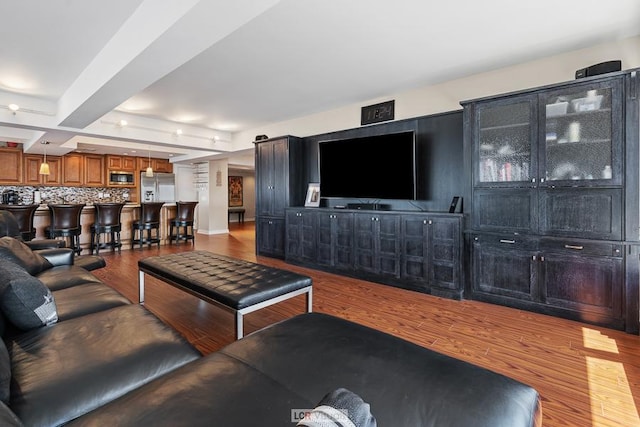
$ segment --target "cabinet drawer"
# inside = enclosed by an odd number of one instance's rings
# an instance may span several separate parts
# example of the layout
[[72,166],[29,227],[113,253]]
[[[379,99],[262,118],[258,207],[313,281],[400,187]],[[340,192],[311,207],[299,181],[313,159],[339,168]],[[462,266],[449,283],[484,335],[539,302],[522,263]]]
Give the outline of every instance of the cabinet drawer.
[[540,251],[545,253],[550,252],[561,253],[566,254],[570,253],[578,255],[604,256],[607,257],[622,257],[623,253],[623,247],[621,244],[586,241],[558,240],[544,239],[540,241]]
[[488,244],[503,247],[506,249],[513,247],[520,250],[535,251],[537,250],[537,240],[517,235],[511,235],[507,234],[501,235],[476,234],[472,236],[473,243],[477,243]]

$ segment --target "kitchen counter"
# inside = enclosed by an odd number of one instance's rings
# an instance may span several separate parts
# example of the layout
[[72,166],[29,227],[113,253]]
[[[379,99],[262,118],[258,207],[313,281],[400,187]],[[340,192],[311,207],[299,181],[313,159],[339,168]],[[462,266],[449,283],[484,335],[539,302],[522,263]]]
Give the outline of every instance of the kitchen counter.
[[[132,222],[138,219],[140,214],[140,204],[136,203],[127,203],[124,207],[121,216],[122,231],[121,233],[122,249],[131,249],[132,230],[131,228]],[[91,225],[95,222],[95,210],[93,204],[87,204],[84,208],[81,214],[81,221],[82,233],[80,237],[80,243],[84,253],[88,253],[91,238],[90,229]],[[50,214],[47,204],[41,204],[36,211],[34,218],[34,226],[36,229],[36,239],[43,239],[48,237],[45,234],[45,228],[50,225]],[[176,217],[176,206],[174,202],[168,202],[162,207],[161,214],[161,244],[168,244],[169,226],[169,221]]]

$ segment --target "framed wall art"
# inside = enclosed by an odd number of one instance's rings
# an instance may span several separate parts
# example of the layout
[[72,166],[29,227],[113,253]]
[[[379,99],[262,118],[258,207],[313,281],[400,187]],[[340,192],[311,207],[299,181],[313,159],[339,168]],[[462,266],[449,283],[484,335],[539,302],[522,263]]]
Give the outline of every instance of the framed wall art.
[[239,207],[243,206],[243,176],[228,176],[228,207]]

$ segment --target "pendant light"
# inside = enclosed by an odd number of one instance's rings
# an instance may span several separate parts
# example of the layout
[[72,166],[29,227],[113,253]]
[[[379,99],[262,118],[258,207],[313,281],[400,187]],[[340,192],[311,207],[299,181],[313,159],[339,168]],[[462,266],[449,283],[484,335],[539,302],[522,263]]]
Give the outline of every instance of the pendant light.
[[153,170],[151,165],[150,154],[150,150],[148,150],[148,166],[146,169],[145,176],[148,177],[153,177]]
[[46,146],[50,143],[47,141],[43,141],[40,143],[44,145],[44,161],[40,166],[39,174],[42,175],[50,175],[50,170],[49,165],[47,162]]

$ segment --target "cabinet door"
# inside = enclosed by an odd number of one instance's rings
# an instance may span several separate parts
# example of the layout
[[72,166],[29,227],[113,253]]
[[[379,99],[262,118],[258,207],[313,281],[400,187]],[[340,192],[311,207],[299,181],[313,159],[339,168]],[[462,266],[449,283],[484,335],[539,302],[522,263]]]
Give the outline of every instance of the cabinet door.
[[39,175],[40,167],[44,160],[42,155],[25,154],[23,157],[24,161],[23,178],[23,183],[29,185],[62,185],[61,161],[60,157],[51,156],[47,156],[47,162],[49,165],[50,175]]
[[62,157],[63,161],[63,185],[74,186],[80,186],[84,184],[84,156],[81,154],[70,153]]
[[545,132],[540,135],[540,176],[544,181],[544,185],[568,186],[609,186],[622,184],[622,137],[623,133],[622,106],[622,78],[617,77],[604,82],[573,85],[569,88],[544,92],[540,94],[540,105],[545,107],[540,110],[540,123]]
[[531,181],[536,178],[537,161],[535,152],[537,131],[536,123],[537,117],[537,98],[532,95],[528,95],[493,101],[479,102],[476,106],[473,130],[474,168],[474,185],[482,187],[507,187],[520,186]]
[[353,214],[349,213],[339,213],[318,212],[317,217],[317,252],[316,261],[320,266],[331,267],[343,270],[349,270],[353,268]]
[[99,155],[84,155],[84,184],[90,186],[100,187],[105,186],[105,182],[106,174],[104,166],[104,160],[103,156]]
[[271,215],[273,211],[273,202],[272,198],[273,190],[273,149],[271,143],[260,143],[256,145],[256,187],[257,199],[256,201],[257,215]]
[[355,250],[355,267],[366,272],[399,278],[400,270],[400,215],[354,214],[355,232],[354,238]]
[[[510,236],[501,237],[478,235],[473,237],[472,258],[472,269],[473,273],[472,286],[472,292],[476,298],[483,295],[494,297],[504,297],[527,301],[538,301],[539,297],[537,261],[538,255],[533,243],[520,240]],[[491,301],[501,301],[503,298],[490,298]]]
[[0,148],[0,184],[20,184],[22,181],[22,169],[23,165],[21,149],[13,148]]
[[153,159],[155,164],[154,167],[154,171],[161,173],[172,173],[173,169],[172,165],[168,159]]
[[548,235],[617,240],[622,239],[622,189],[578,188],[565,189],[557,188],[548,188],[540,191],[540,209],[541,213],[540,230],[542,234]]
[[427,217],[419,215],[403,215],[402,222],[402,239],[401,262],[401,279],[413,282],[418,286],[428,289],[429,272],[428,229],[427,225],[428,221]]
[[461,290],[462,286],[461,275],[461,270],[460,249],[461,245],[460,236],[460,219],[432,217],[427,220],[427,226],[429,230],[428,250],[429,254],[429,281],[431,286],[456,290]]
[[542,294],[543,302],[550,306],[566,309],[573,313],[573,317],[586,322],[602,324],[619,328],[623,318],[623,290],[622,281],[623,277],[622,258],[604,257],[577,255],[571,254],[549,253],[544,256],[542,264]]
[[121,163],[121,170],[124,171],[135,171],[136,169],[136,157],[122,156]]
[[123,157],[121,156],[111,155],[107,155],[106,157],[107,169],[110,170],[114,170],[119,171],[124,170],[122,161]]
[[284,216],[284,210],[288,205],[289,184],[288,183],[289,172],[288,163],[288,144],[286,140],[272,142],[273,149],[272,190],[271,188],[272,206],[272,215],[279,216]]
[[316,213],[309,210],[288,210],[286,213],[286,241],[287,249],[286,253],[287,259],[291,259],[303,262],[315,262],[316,258]]
[[376,241],[377,237],[377,216],[372,214],[356,213],[354,216],[354,234],[355,258],[354,260],[356,269],[375,274],[378,270],[377,265]]
[[473,228],[480,231],[493,231],[510,232],[533,233],[537,232],[538,226],[537,222],[538,198],[536,190],[531,188],[527,189],[478,189],[474,191],[473,200],[472,220]]
[[258,255],[266,255],[283,258],[285,254],[285,219],[263,218],[259,218],[256,225]]

